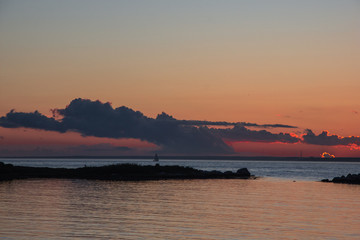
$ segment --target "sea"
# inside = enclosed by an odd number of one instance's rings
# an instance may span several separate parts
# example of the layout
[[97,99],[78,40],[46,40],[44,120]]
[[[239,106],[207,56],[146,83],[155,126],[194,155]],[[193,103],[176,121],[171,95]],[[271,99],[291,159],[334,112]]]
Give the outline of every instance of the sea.
[[[360,173],[360,162],[323,161],[228,160],[180,160],[160,159],[159,164],[188,166],[204,170],[234,171],[245,166],[257,178],[248,180],[236,179],[179,180],[142,181],[111,181],[64,179],[36,179],[16,180],[0,182],[0,239],[82,239],[202,239],[206,240],[227,239],[360,239],[360,185],[337,184],[320,182],[321,179],[344,175],[351,173]],[[152,165],[157,164],[150,159],[38,158],[1,158],[1,162],[25,166],[74,168],[88,166],[98,166],[123,163],[133,163],[143,165]]]

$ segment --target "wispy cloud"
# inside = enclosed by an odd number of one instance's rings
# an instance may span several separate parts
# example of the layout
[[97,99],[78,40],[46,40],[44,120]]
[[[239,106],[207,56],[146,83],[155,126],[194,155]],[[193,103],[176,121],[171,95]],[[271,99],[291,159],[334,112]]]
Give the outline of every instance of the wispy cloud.
[[214,133],[214,134],[218,134],[220,136],[225,139],[236,141],[241,141],[264,142],[274,142],[291,143],[295,143],[300,141],[299,137],[298,136],[287,133],[280,133],[276,134],[269,132],[265,130],[256,131],[247,129],[247,128],[241,125],[237,125],[233,127],[235,128],[227,129],[213,129]]
[[173,121],[175,124],[175,120],[178,124],[184,125],[201,126],[239,126],[239,125],[247,127],[268,128],[297,128],[296,126],[281,124],[260,124],[245,122],[237,122],[217,121],[210,121],[190,120],[180,120],[176,119],[172,116],[167,114],[163,111],[162,113],[158,115],[156,119],[158,120],[167,121]]

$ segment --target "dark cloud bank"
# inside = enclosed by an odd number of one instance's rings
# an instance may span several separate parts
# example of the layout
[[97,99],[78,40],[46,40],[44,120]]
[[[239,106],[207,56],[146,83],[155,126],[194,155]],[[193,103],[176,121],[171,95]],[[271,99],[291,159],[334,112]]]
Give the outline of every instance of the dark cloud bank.
[[360,137],[350,136],[352,137],[343,137],[336,135],[328,135],[328,131],[324,131],[320,134],[319,135],[315,135],[310,129],[307,129],[305,135],[303,135],[303,140],[305,143],[317,145],[324,145],[328,146],[345,145],[345,146],[352,145],[356,145],[360,146]]
[[[324,132],[317,136],[309,129],[302,139],[294,135],[287,133],[281,133],[277,134],[264,130],[257,131],[248,129],[247,127],[274,128],[297,128],[289,125],[275,124],[257,125],[259,124],[240,122],[240,123],[185,120],[178,120],[165,113],[159,114],[155,119],[144,116],[142,113],[123,106],[118,108],[113,108],[110,103],[105,103],[78,98],[73,100],[66,108],[52,110],[57,117],[50,118],[43,115],[37,111],[30,113],[16,112],[12,110],[4,116],[0,118],[0,126],[8,128],[15,128],[22,127],[52,131],[63,133],[70,131],[78,132],[85,136],[89,136],[115,138],[135,138],[151,142],[162,147],[163,151],[169,153],[192,154],[227,154],[235,152],[232,148],[224,142],[224,140],[237,141],[270,142],[277,142],[290,143],[303,142],[311,144],[326,145],[339,145],[360,144],[359,137],[341,138],[336,135],[328,135]],[[211,128],[208,126],[230,126],[231,128],[222,129],[216,128]]]

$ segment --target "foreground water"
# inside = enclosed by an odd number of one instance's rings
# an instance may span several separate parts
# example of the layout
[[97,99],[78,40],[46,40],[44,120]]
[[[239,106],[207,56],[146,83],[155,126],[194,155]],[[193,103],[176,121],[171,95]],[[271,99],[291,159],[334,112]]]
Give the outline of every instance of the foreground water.
[[208,239],[360,239],[360,186],[313,182],[292,182],[281,180],[184,180],[133,182],[122,182],[71,180],[22,180],[0,183],[0,236],[4,239]]
[[[316,176],[327,174],[337,168],[354,173],[360,172],[358,163],[334,163],[330,166],[325,163],[306,163],[266,162],[258,161],[248,168],[272,175],[276,174],[275,169],[280,169],[277,176],[260,178],[255,180],[181,180],[126,182],[44,179],[17,180],[0,183],[0,239],[158,239],[360,239],[360,186],[317,182],[310,180]],[[227,161],[218,163],[211,161],[188,161],[188,164],[200,165],[204,168],[227,169],[248,167],[248,162]],[[308,174],[316,171],[317,166],[319,171],[308,178]]]

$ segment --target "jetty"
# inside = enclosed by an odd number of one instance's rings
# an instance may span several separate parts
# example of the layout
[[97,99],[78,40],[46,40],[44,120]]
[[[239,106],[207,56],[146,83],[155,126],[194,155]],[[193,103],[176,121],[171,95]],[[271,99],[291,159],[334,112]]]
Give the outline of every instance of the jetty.
[[176,166],[159,166],[158,164],[155,166],[143,166],[135,164],[119,164],[96,167],[84,167],[72,169],[66,168],[31,167],[21,166],[15,166],[11,164],[5,164],[0,161],[0,181],[3,181],[17,179],[42,178],[82,179],[105,180],[133,181],[152,180],[181,179],[248,179],[253,177],[246,168],[242,168],[234,172],[228,171],[224,172],[218,171],[207,171],[196,169],[190,167]]

